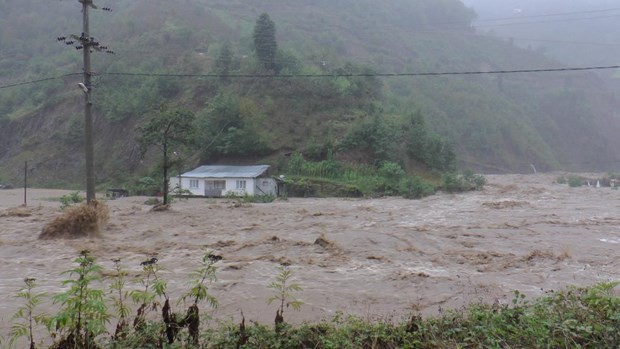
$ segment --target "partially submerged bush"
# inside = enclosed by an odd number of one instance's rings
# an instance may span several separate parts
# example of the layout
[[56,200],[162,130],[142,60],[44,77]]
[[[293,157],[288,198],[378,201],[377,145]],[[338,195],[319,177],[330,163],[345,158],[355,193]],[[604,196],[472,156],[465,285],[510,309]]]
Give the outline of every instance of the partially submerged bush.
[[148,199],[144,201],[144,205],[155,206],[162,204],[162,202],[160,199],[156,198],[148,198]]
[[481,190],[486,183],[486,179],[481,175],[475,174],[471,171],[467,171],[462,174],[452,172],[446,173],[442,175],[441,182],[441,188],[445,191],[450,193],[454,193],[477,190]]
[[274,202],[276,198],[275,195],[268,194],[260,195],[247,195],[247,194],[243,196],[243,201],[247,203],[269,203]]
[[568,180],[565,176],[560,176],[556,178],[556,183],[561,184],[567,184]]
[[292,177],[286,178],[287,192],[289,196],[300,197],[325,197],[329,196],[336,197],[361,197],[364,195],[360,189],[355,185],[341,182],[324,178]]
[[70,194],[64,195],[60,197],[60,201],[62,205],[61,208],[64,209],[74,204],[82,203],[85,199],[78,191],[77,191]]
[[424,197],[429,196],[434,194],[436,189],[433,185],[427,182],[422,178],[418,176],[413,176],[408,178],[401,180],[399,189],[400,193],[404,198],[411,199],[420,199]]
[[580,187],[583,185],[584,179],[581,177],[576,175],[572,175],[568,177],[568,183],[570,187]]
[[27,217],[32,216],[32,210],[31,208],[23,207],[17,207],[15,208],[7,209],[7,210],[0,212],[0,217],[6,217],[4,216],[11,217]]
[[45,225],[38,239],[74,238],[99,236],[100,231],[105,225],[109,218],[109,210],[106,204],[95,200],[90,204],[84,204],[67,208],[61,216],[57,217],[51,222]]
[[170,205],[169,204],[165,204],[161,203],[163,204],[158,204],[152,207],[150,211],[151,212],[160,212],[167,211],[170,209]]

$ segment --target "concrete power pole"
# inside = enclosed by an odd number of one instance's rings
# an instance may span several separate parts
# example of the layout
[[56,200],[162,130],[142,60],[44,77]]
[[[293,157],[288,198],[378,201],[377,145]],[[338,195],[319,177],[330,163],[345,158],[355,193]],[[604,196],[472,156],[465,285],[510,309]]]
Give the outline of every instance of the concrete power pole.
[[91,47],[94,41],[90,39],[89,28],[89,11],[90,7],[94,7],[92,0],[77,0],[83,4],[83,32],[80,38],[83,45],[83,58],[84,80],[82,87],[85,95],[85,148],[86,170],[86,184],[87,202],[91,205],[95,197],[94,153],[93,136],[92,130],[93,126],[91,92],[92,94],[91,75]]
[[[80,36],[72,34],[68,36],[61,36],[57,38],[58,41],[70,46],[74,46],[76,50],[83,50],[83,77],[84,81],[78,84],[85,95],[85,149],[86,171],[86,185],[87,201],[90,205],[95,199],[94,153],[93,136],[92,98],[92,88],[91,53],[95,51],[100,52],[104,52],[110,54],[115,54],[107,46],[103,46],[90,35],[89,26],[89,12],[90,8],[97,9],[92,0],[77,0],[82,4],[83,22],[83,30]],[[113,11],[108,7],[104,7],[100,10],[109,11]]]

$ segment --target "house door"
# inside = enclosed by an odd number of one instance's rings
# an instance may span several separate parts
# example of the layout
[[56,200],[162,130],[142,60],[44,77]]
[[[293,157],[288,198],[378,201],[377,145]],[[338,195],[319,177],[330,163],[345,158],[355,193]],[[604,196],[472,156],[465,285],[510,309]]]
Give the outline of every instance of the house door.
[[221,197],[226,188],[226,181],[224,180],[205,180],[205,196],[212,197]]

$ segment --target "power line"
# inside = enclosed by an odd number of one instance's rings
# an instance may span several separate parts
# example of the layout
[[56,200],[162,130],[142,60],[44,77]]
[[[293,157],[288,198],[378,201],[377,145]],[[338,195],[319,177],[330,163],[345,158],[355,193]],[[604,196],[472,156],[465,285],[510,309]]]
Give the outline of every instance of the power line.
[[16,83],[5,85],[0,86],[0,89],[2,89],[20,86],[48,81],[53,80],[65,78],[67,77],[80,75],[83,73],[68,73],[70,74],[65,74],[63,75],[45,78],[34,80],[27,81]]
[[[410,33],[429,33],[440,32],[442,33],[447,31],[452,32],[461,29],[460,27],[452,26],[448,25],[466,24],[470,24],[470,22],[454,22],[440,22],[423,24],[418,27],[413,27],[409,28],[390,26],[368,26],[360,28],[356,28],[355,30],[374,30],[381,29],[392,32]],[[496,27],[517,25],[540,24],[554,23],[578,21],[602,19],[619,18],[620,14],[612,15],[590,17],[568,18],[543,21],[520,21],[507,23],[487,24],[478,25],[474,23],[472,25],[473,28],[477,28]],[[338,25],[332,25],[333,27],[343,29],[351,29]],[[434,27],[439,27],[436,29],[424,29],[427,28],[432,28]],[[514,18],[517,20],[521,18]]]
[[486,22],[508,20],[514,20],[532,18],[537,18],[558,16],[588,14],[606,12],[611,12],[620,10],[620,8],[609,8],[611,9],[606,9],[583,11],[568,12],[533,15],[506,17],[493,18],[489,18],[474,20],[474,22]]
[[599,42],[577,41],[571,41],[548,39],[538,39],[528,38],[500,36],[486,35],[469,35],[475,37],[492,38],[505,39],[512,39],[516,41],[524,41],[541,42],[545,42],[567,44],[585,45],[606,46],[620,46],[620,43],[607,43]]
[[[163,77],[186,78],[228,78],[232,79],[237,78],[274,79],[301,78],[324,78],[347,77],[405,77],[428,76],[447,76],[470,75],[512,74],[554,72],[581,71],[620,69],[620,65],[613,65],[609,66],[572,67],[562,68],[528,69],[477,71],[430,72],[410,73],[346,73],[324,74],[286,74],[278,75],[256,74],[187,74],[165,73],[141,73],[115,72],[99,73],[98,76],[117,76],[140,77]],[[80,75],[83,73],[72,73],[59,76],[33,80],[0,86],[1,89],[36,83],[73,76]]]
[[[546,39],[524,38],[522,37],[508,36],[488,35],[472,33],[462,32],[450,32],[450,35],[460,35],[473,38],[484,38],[499,39],[521,41],[544,42],[556,43],[565,44],[586,45],[603,46],[615,47],[620,46],[620,42],[611,42],[607,43],[603,42],[581,41],[573,41],[552,39],[544,38]],[[445,30],[422,30],[418,33],[445,33]]]
[[137,73],[115,72],[103,73],[100,75],[119,76],[165,77],[176,77],[185,78],[189,77],[208,78],[290,78],[321,78],[344,77],[396,77],[419,76],[434,76],[457,75],[470,75],[503,74],[533,73],[552,72],[577,71],[619,69],[620,65],[614,65],[612,66],[572,67],[566,68],[530,69],[503,70],[485,71],[438,72],[404,73],[347,73],[325,74],[286,74],[278,75],[256,74],[188,74],[144,73]]
[[574,18],[560,19],[544,21],[537,21],[519,22],[505,23],[491,24],[475,25],[476,28],[483,27],[487,27],[506,26],[528,24],[542,24],[553,23],[566,22],[579,21],[588,20],[601,19],[616,18],[620,17],[620,15],[609,15],[607,16],[586,17],[582,18]]

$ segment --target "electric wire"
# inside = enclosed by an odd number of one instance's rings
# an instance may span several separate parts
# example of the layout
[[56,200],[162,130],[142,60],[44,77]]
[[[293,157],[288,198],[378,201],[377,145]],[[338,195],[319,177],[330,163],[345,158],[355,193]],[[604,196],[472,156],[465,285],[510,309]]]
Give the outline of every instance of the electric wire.
[[2,89],[21,86],[30,84],[34,84],[43,82],[48,81],[60,79],[73,76],[81,75],[84,73],[68,73],[68,74],[38,79],[9,84],[0,86],[0,89]]
[[404,77],[427,76],[466,75],[510,74],[531,73],[577,71],[620,69],[620,65],[611,65],[609,66],[573,67],[563,68],[527,69],[503,70],[479,71],[426,72],[412,73],[344,73],[322,74],[283,74],[279,75],[261,74],[177,74],[155,73],[141,73],[111,72],[101,73],[101,75],[116,76],[131,76],[154,77],[172,77],[189,78],[193,77],[212,78],[268,78],[272,79],[293,78],[322,78],[345,77]]
[[544,14],[532,15],[521,15],[509,17],[487,18],[474,20],[474,22],[487,22],[494,21],[511,20],[520,19],[537,18],[559,16],[574,15],[607,12],[619,11],[620,8],[608,8],[610,9],[605,9],[582,11],[567,12],[555,13]]
[[[264,79],[310,78],[326,78],[349,77],[408,77],[441,76],[476,75],[507,74],[516,74],[554,72],[582,71],[620,69],[620,65],[612,65],[608,66],[571,67],[563,68],[527,69],[503,70],[479,71],[428,72],[410,73],[344,73],[322,74],[283,74],[279,75],[263,74],[188,74],[166,73],[141,73],[119,72],[110,72],[98,73],[99,76],[116,76],[139,77],[162,77],[185,78],[218,78],[237,79],[241,78]],[[69,73],[69,74],[15,83],[0,86],[0,89],[3,89],[48,81],[77,75],[81,75],[84,73]]]
[[617,18],[620,17],[620,13],[619,15],[614,15],[602,16],[592,17],[574,18],[560,19],[544,21],[537,21],[519,22],[505,23],[491,24],[473,25],[477,28],[484,27],[490,27],[505,26],[529,24],[541,24],[556,23],[565,22],[582,21],[586,20],[605,19]]

